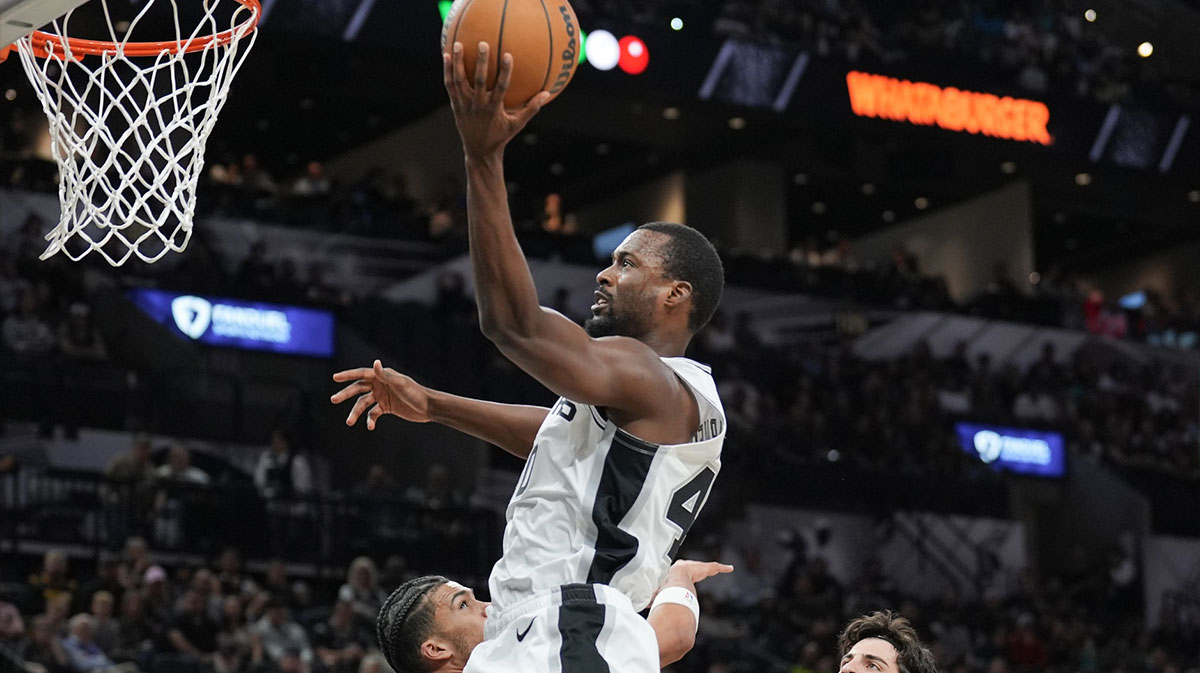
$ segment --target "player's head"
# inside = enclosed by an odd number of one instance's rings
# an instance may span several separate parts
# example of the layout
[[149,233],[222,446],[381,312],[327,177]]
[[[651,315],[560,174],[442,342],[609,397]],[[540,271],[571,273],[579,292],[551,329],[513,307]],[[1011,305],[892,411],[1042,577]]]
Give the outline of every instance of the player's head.
[[592,316],[584,326],[593,337],[618,335],[640,338],[665,325],[677,325],[692,335],[707,323],[714,313],[723,290],[724,278],[721,260],[712,244],[698,231],[682,224],[655,222],[642,225],[625,239],[613,253],[612,264],[597,275],[598,288]]
[[840,673],[937,673],[937,665],[931,652],[920,641],[914,629],[907,620],[889,611],[882,611],[860,617],[850,622],[839,637]]
[[405,582],[390,595],[381,608],[376,624],[378,643],[389,665],[398,673],[425,673],[438,670],[448,663],[464,665],[474,648],[483,640],[487,604],[476,599],[471,590],[441,576],[424,576]]

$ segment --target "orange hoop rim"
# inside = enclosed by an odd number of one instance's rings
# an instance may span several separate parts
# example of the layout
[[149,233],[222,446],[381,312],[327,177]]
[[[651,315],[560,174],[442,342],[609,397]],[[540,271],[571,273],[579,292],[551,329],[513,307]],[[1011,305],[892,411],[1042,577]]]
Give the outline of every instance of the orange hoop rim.
[[234,0],[251,11],[250,17],[240,25],[215,34],[195,37],[188,40],[180,39],[156,42],[132,42],[122,43],[107,41],[72,38],[36,30],[31,33],[29,38],[36,55],[42,57],[60,56],[59,52],[49,45],[60,45],[65,42],[72,57],[88,55],[98,56],[108,53],[120,52],[127,56],[147,57],[157,56],[164,51],[174,53],[190,53],[207,49],[213,44],[224,45],[231,42],[238,36],[244,36],[255,29],[262,13],[260,0]]

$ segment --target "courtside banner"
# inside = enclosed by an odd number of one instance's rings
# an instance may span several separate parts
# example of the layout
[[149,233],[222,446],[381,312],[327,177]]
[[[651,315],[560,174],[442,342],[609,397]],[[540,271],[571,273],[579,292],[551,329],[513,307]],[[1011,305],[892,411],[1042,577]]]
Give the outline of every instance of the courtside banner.
[[190,340],[215,346],[317,357],[332,357],[334,349],[334,317],[331,311],[234,299],[184,294],[151,289],[132,289],[128,294],[131,300],[151,318]]
[[1065,473],[1065,447],[1063,437],[1060,433],[1037,430],[994,426],[962,422],[954,424],[961,448],[981,461],[999,470],[1041,477],[1063,477]]

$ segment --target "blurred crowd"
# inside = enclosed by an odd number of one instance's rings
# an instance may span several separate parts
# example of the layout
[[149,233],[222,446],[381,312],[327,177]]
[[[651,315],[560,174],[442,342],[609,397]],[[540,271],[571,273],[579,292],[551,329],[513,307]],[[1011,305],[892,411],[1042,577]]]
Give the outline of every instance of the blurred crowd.
[[[673,17],[685,17],[686,25],[708,29],[716,35],[758,42],[799,45],[820,55],[841,58],[857,63],[899,64],[911,60],[933,62],[948,60],[986,66],[995,76],[1034,94],[1050,91],[1068,92],[1104,104],[1121,102],[1135,96],[1141,100],[1170,100],[1189,109],[1200,105],[1200,87],[1187,78],[1163,69],[1163,64],[1139,57],[1128,44],[1117,44],[1106,31],[1089,21],[1082,10],[1047,0],[1000,2],[993,0],[925,0],[915,3],[871,3],[860,0],[725,0],[717,4],[693,0],[665,2],[634,2],[630,0],[579,0],[575,4],[580,14],[619,23],[665,26]],[[1090,14],[1102,22],[1113,18]]]
[[[1066,569],[1042,577],[1028,570],[1019,574],[1012,588],[969,599],[952,590],[935,599],[920,599],[890,579],[878,557],[868,559],[861,568],[831,568],[818,551],[761,548],[732,548],[713,539],[691,550],[693,556],[720,558],[735,564],[736,572],[699,584],[702,613],[695,652],[670,669],[679,673],[746,673],[772,670],[793,673],[835,673],[839,668],[835,639],[848,620],[877,609],[894,609],[909,619],[932,650],[941,670],[951,673],[1115,672],[1194,673],[1200,669],[1200,615],[1186,602],[1164,604],[1154,628],[1146,628],[1139,616],[1141,584],[1125,562],[1076,551]],[[760,558],[770,553],[793,555],[789,566],[778,577],[764,571]],[[835,575],[853,579],[842,582]]]
[[374,618],[389,588],[409,577],[401,558],[390,558],[382,574],[369,557],[358,557],[350,564],[339,587],[320,577],[314,583],[291,575],[282,559],[271,560],[260,573],[247,570],[238,549],[229,546],[211,563],[162,564],[144,539],[131,537],[120,552],[104,552],[92,566],[95,572],[80,572],[61,549],[46,551],[42,564],[23,584],[7,578],[0,600],[0,655],[20,663],[25,673],[383,673],[389,670],[375,649]]
[[986,469],[961,449],[951,421],[966,420],[1064,431],[1073,456],[1110,462],[1124,469],[1200,481],[1200,456],[1195,448],[1200,439],[1194,410],[1200,405],[1195,371],[1154,365],[1137,368],[1118,362],[1098,364],[1081,355],[1062,365],[1049,343],[1028,371],[993,362],[986,353],[970,359],[962,343],[947,358],[934,358],[925,344],[893,361],[872,361],[856,356],[848,344],[832,347],[804,345],[781,348],[762,346],[748,330],[728,329],[721,320],[702,336],[699,356],[713,362],[732,432],[758,451],[772,453],[780,465],[799,466],[840,461],[868,469],[911,475],[966,476]]
[[[695,650],[668,670],[678,673],[833,673],[838,670],[835,638],[845,621],[875,609],[894,609],[912,621],[946,673],[1194,673],[1200,669],[1200,616],[1187,600],[1164,602],[1150,629],[1140,618],[1142,596],[1138,570],[1127,559],[1090,555],[1077,548],[1062,570],[1042,576],[1027,569],[1014,578],[1011,585],[970,599],[952,591],[923,600],[895,583],[878,558],[868,556],[860,568],[831,568],[818,548],[730,545],[713,536],[686,546],[684,557],[719,558],[736,564],[735,573],[708,581],[700,587],[702,614]],[[389,589],[418,574],[443,572],[446,553],[412,566],[403,556],[389,556],[380,571],[370,556],[356,557],[337,578],[293,569],[277,558],[248,568],[238,548],[228,547],[208,561],[167,563],[143,538],[131,537],[119,552],[104,551],[96,560],[71,561],[63,551],[51,548],[27,577],[14,577],[18,565],[7,565],[0,589],[0,654],[26,673],[390,673],[375,647],[374,618]],[[761,559],[768,553],[790,559],[780,574],[766,571]]]

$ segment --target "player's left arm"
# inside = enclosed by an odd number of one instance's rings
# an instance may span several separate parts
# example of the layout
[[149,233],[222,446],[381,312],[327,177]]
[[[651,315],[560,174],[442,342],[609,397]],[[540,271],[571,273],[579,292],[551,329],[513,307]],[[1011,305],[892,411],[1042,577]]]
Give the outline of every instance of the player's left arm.
[[[698,625],[694,613],[687,606],[674,603],[663,603],[651,609],[647,619],[654,630],[659,644],[660,669],[678,661],[693,648]],[[695,584],[714,575],[734,571],[732,566],[716,562],[702,562],[678,559],[671,567],[659,592],[669,587],[679,587],[685,589],[695,598],[696,592]]]

